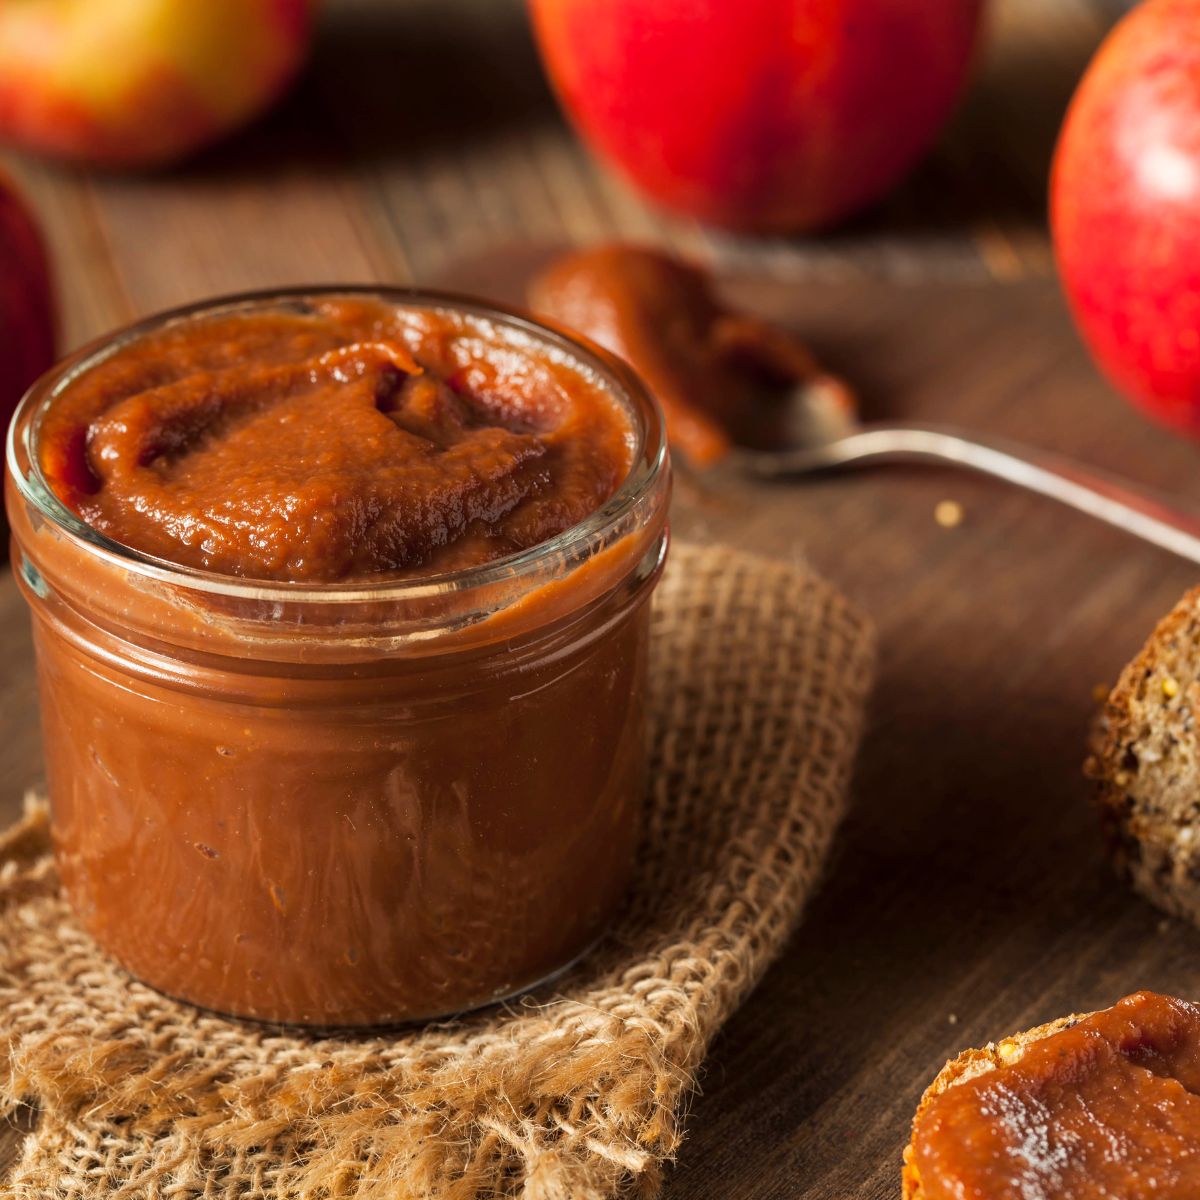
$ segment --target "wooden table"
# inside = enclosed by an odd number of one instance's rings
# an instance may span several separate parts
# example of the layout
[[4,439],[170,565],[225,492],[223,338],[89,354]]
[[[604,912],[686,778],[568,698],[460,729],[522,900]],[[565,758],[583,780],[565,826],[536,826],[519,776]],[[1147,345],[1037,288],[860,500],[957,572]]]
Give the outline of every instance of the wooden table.
[[[957,1050],[1072,1010],[1104,1005],[1140,986],[1200,995],[1200,933],[1164,918],[1117,886],[1103,863],[1081,768],[1095,684],[1110,680],[1196,574],[1193,568],[1075,515],[991,483],[931,470],[891,470],[790,487],[754,488],[728,480],[683,479],[675,522],[681,532],[808,558],[874,614],[882,635],[880,674],[853,807],[823,890],[787,951],[714,1048],[669,1197],[895,1197],[908,1120],[924,1083]],[[540,78],[519,5],[491,0],[331,0],[313,74],[279,114],[182,171],[148,179],[103,178],[10,160],[46,219],[59,266],[67,346],[145,311],[210,293],[286,282],[452,280],[503,293],[515,290],[514,255],[491,247],[633,235],[714,259],[736,298],[797,325],[861,388],[869,414],[946,419],[1063,451],[1200,503],[1198,451],[1139,420],[1092,371],[1057,295],[1040,212],[1052,134],[1073,80],[1115,4],[1083,0],[998,0],[994,38],[973,97],[936,154],[892,200],[842,233],[807,241],[748,243],[657,216],[597,171],[566,133]],[[7,819],[40,769],[30,650],[22,604],[10,581],[0,584],[0,808]],[[932,519],[939,499],[959,500],[966,519],[950,530]]]

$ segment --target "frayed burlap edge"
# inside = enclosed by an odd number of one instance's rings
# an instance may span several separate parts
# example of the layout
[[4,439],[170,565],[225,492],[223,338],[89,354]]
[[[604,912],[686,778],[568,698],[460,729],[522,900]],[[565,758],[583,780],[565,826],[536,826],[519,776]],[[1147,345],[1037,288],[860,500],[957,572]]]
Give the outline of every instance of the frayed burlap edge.
[[519,1196],[529,1200],[594,1200],[617,1195],[653,1196],[680,1141],[682,1115],[704,1053],[719,1027],[778,954],[814,885],[841,814],[872,668],[872,638],[861,617],[827,584],[795,568],[722,549],[678,545],[660,590],[655,613],[653,766],[646,833],[631,905],[607,941],[546,994],[455,1022],[388,1036],[313,1039],[216,1018],[164,998],[126,977],[79,932],[59,894],[48,850],[46,812],[39,804],[0,843],[0,1097],[10,1113],[32,1104],[38,1116],[10,1171],[7,1195],[24,1198],[245,1197],[382,1200]]

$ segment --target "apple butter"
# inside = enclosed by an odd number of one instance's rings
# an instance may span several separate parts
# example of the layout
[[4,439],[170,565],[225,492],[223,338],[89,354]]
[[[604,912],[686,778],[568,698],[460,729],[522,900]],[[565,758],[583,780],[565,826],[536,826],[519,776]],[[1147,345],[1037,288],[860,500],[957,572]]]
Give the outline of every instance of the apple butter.
[[914,1130],[912,1159],[923,1200],[1092,1200],[1101,1196],[1135,1200],[1191,1200],[1200,1194],[1200,1009],[1192,1003],[1142,991],[1045,1038],[1029,1043],[1012,1062],[954,1085],[932,1099],[919,1116]]
[[823,405],[853,413],[856,400],[844,381],[822,369],[810,349],[793,331],[759,317],[724,306],[707,271],[651,248],[618,243],[572,251],[557,258],[530,282],[529,301],[535,312],[583,335],[624,358],[639,373],[664,409],[672,446],[697,467],[713,466],[735,446],[763,449],[785,448],[798,440],[797,426],[807,405],[818,397]]
[[171,562],[234,575],[297,581],[335,581],[392,572],[429,574],[476,564],[538,544],[589,515],[616,490],[632,463],[630,418],[613,397],[559,372],[531,389],[499,358],[460,362],[455,348],[462,324],[446,314],[425,313],[401,323],[379,300],[331,298],[311,302],[307,311],[227,315],[173,325],[126,344],[70,384],[47,411],[41,433],[41,465],[52,488],[92,527],[116,541]]
[[32,607],[57,867],[83,925],[136,976],[170,994],[227,1014],[322,1027],[377,1025],[452,1013],[525,989],[563,967],[600,935],[623,897],[635,847],[643,777],[648,600],[665,558],[668,475],[661,420],[643,388],[616,359],[517,315],[441,296],[342,290],[239,298],[159,317],[82,351],[34,387],[13,423],[7,488],[16,571]]

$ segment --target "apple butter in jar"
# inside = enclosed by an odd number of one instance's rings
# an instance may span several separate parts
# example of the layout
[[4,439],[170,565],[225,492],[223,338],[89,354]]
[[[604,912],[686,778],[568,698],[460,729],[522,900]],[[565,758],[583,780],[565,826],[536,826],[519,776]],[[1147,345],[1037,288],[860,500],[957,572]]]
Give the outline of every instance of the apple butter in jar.
[[643,387],[614,357],[516,314],[440,294],[341,289],[240,297],[159,316],[84,349],[34,385],[10,429],[6,491],[16,573],[33,611],[55,854],[64,889],[85,928],[134,975],[165,993],[225,1014],[314,1027],[376,1026],[455,1013],[523,990],[561,970],[600,936],[621,902],[630,875],[643,788],[649,600],[665,559],[669,471],[661,418]]

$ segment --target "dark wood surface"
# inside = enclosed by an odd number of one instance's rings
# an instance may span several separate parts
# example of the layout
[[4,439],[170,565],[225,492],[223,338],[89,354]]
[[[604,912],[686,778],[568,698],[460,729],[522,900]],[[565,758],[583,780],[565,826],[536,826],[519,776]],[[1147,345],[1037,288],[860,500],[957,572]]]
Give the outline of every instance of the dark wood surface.
[[[872,613],[881,631],[881,666],[852,809],[823,889],[784,955],[715,1046],[668,1191],[669,1197],[894,1197],[908,1121],[924,1083],[959,1049],[1146,986],[1200,995],[1200,935],[1126,894],[1105,869],[1080,768],[1095,685],[1114,676],[1197,573],[1193,567],[1040,500],[944,471],[891,468],[800,485],[753,487],[729,478],[682,478],[676,515],[678,532],[808,559]],[[8,158],[43,214],[56,253],[65,313],[64,348],[137,314],[214,292],[288,282],[370,279],[460,283],[504,296],[518,290],[525,245],[624,235],[658,241],[714,260],[732,297],[806,330],[828,359],[859,385],[868,415],[947,420],[1056,449],[1200,504],[1200,451],[1141,421],[1093,372],[1059,300],[1041,217],[1047,156],[1066,95],[1115,4],[1077,0],[999,0],[991,44],[972,98],[935,155],[893,199],[836,236],[761,244],[714,235],[652,213],[592,166],[564,129],[539,76],[519,5],[489,0],[331,1],[312,75],[280,113],[184,170],[147,179],[103,178]],[[0,585],[0,816],[11,817],[40,770],[30,645],[21,600],[9,580]],[[962,504],[963,524],[944,530],[932,517],[939,499]]]

